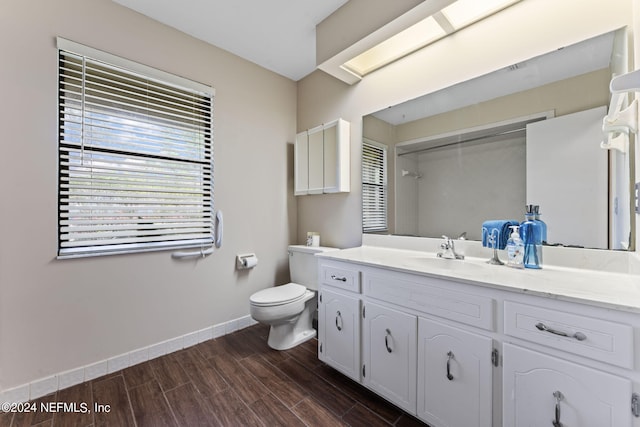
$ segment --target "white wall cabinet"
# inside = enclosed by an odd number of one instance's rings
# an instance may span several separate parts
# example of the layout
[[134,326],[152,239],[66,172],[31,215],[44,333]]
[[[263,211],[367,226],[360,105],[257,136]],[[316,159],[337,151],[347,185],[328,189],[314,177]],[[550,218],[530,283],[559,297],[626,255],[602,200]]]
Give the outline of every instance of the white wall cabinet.
[[491,338],[429,319],[420,318],[418,328],[418,348],[417,415],[433,427],[450,426],[481,427],[492,427],[492,409],[493,371],[491,358],[493,343]]
[[324,185],[323,189],[324,193],[350,192],[350,123],[342,119],[339,119],[323,126],[323,169]]
[[323,126],[319,126],[308,131],[308,189],[307,194],[322,194],[324,189],[324,168],[323,164],[324,160],[324,137]]
[[415,413],[416,401],[416,338],[417,320],[416,316],[412,315],[374,303],[368,302],[363,306],[363,347],[364,351],[363,378],[364,384],[393,403],[411,413]]
[[309,164],[308,160],[309,156],[308,131],[305,131],[296,135],[296,139],[294,145],[294,183],[295,195],[304,194],[308,194],[309,182]]
[[350,124],[341,118],[331,122],[297,134],[294,146],[294,195],[300,195],[329,193],[350,192]]
[[503,393],[504,425],[519,426],[540,426],[551,425],[559,427],[565,426],[596,427],[630,427],[632,423],[632,415],[629,409],[632,384],[630,380],[531,350],[506,343],[503,348],[504,364],[504,388]]

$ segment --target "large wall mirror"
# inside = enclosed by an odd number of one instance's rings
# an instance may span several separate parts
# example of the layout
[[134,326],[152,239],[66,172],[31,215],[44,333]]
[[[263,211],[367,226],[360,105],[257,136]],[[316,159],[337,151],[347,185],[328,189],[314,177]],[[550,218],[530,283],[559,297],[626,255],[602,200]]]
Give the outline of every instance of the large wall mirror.
[[[426,237],[457,236],[465,231],[468,239],[481,240],[481,222],[491,219],[524,219],[525,204],[540,205],[541,217],[548,225],[548,243],[556,245],[617,250],[633,249],[635,245],[631,200],[632,143],[626,152],[602,149],[600,145],[604,137],[600,127],[610,101],[609,84],[612,77],[630,70],[626,30],[622,28],[546,54],[371,114],[363,118],[363,172],[375,174],[363,178],[363,222],[374,219],[370,232]],[[377,172],[375,161],[386,161],[386,182]],[[368,191],[364,184],[374,175],[377,193]],[[384,206],[379,197],[386,190],[386,212],[371,212]]]

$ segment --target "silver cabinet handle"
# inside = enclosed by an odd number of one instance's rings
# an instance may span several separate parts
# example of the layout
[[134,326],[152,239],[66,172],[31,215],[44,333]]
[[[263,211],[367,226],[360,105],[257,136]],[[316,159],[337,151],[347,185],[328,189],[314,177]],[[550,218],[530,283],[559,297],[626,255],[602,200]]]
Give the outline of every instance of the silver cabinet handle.
[[573,334],[569,334],[565,332],[556,330],[552,328],[547,327],[544,323],[540,322],[535,325],[538,330],[548,332],[557,335],[565,337],[573,338],[579,341],[583,341],[587,339],[587,337],[584,333],[580,332],[576,332]]
[[386,329],[385,332],[386,332],[385,337],[385,346],[388,353],[392,353],[393,349],[389,346],[389,343],[388,339],[391,335],[391,333],[389,329]]
[[341,331],[343,327],[343,323],[340,311],[337,311],[337,314],[335,320],[336,327],[338,331]]
[[555,391],[553,394],[556,400],[555,409],[555,418],[552,422],[553,427],[563,427],[563,425],[560,421],[561,414],[560,407],[560,403],[564,398],[563,394],[559,391]]
[[451,361],[454,357],[454,354],[451,352],[453,351],[448,351],[447,356],[448,356],[446,366],[446,376],[449,381],[453,380],[454,378],[450,371],[450,367]]
[[345,282],[347,281],[346,277],[342,277],[334,275],[331,275],[331,279],[333,280]]

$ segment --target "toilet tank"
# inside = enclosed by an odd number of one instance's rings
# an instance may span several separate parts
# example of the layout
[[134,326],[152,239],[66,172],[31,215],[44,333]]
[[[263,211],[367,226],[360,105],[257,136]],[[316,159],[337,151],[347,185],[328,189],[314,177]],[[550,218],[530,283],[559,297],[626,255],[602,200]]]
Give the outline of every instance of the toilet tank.
[[304,286],[312,290],[317,290],[318,286],[318,260],[314,255],[318,253],[336,250],[336,248],[324,247],[318,247],[299,245],[292,245],[288,247],[289,257],[289,265],[291,281]]

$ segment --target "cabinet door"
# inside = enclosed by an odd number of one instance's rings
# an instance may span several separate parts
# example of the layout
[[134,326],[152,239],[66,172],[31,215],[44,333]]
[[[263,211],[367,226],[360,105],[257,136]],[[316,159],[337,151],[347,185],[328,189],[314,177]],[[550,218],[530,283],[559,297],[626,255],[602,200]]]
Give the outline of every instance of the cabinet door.
[[558,426],[573,427],[630,427],[632,422],[630,408],[632,385],[630,380],[581,365],[509,344],[504,344],[503,357],[504,362],[503,381],[503,401],[504,425],[518,427],[551,426],[556,420]]
[[349,122],[340,119],[324,125],[324,193],[350,192],[350,171],[349,166],[350,158],[349,153],[350,127]]
[[309,179],[309,169],[308,164],[309,160],[308,141],[308,135],[306,131],[298,134],[297,133],[294,148],[294,195],[304,195],[308,193]]
[[427,319],[419,318],[418,325],[418,390],[417,415],[433,427],[483,426],[488,427],[492,425],[492,417],[493,369],[491,361],[492,339],[481,335]]
[[330,291],[323,287],[320,291],[319,308],[319,359],[355,380],[360,382],[360,299],[343,293]]
[[324,185],[324,159],[323,126],[319,126],[308,131],[308,194],[322,194]]
[[364,355],[364,384],[393,403],[411,413],[415,415],[416,407],[416,340],[417,317],[390,308],[367,302],[364,308],[364,337],[363,341]]

